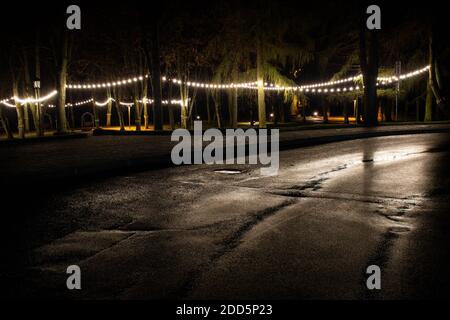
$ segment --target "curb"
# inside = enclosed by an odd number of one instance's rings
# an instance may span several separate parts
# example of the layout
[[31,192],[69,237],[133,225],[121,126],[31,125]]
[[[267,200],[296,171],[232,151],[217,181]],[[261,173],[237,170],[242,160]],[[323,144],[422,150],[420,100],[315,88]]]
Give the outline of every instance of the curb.
[[366,132],[350,134],[346,134],[330,136],[315,137],[304,139],[292,140],[280,141],[280,150],[287,150],[302,147],[318,145],[337,142],[362,139],[378,137],[394,136],[409,135],[418,134],[441,133],[450,133],[450,126],[445,128],[435,128],[413,129],[408,130],[386,131]]
[[88,133],[68,133],[70,134],[59,135],[55,135],[39,137],[35,137],[22,139],[17,139],[17,138],[10,140],[4,140],[0,141],[0,148],[6,146],[24,145],[31,144],[50,142],[61,140],[69,140],[73,139],[86,138],[90,136],[90,134]]

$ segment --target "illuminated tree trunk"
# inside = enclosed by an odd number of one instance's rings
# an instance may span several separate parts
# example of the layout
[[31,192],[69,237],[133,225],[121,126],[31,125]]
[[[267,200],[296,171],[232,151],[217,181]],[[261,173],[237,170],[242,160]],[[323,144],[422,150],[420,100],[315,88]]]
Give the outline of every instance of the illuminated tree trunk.
[[206,94],[206,101],[207,117],[207,122],[210,127],[211,124],[211,120],[210,103],[210,94],[209,90],[205,90]]
[[153,105],[154,123],[155,131],[159,131],[163,130],[163,119],[162,96],[161,89],[160,54],[159,49],[158,28],[156,20],[152,29],[151,54],[152,83],[153,91]]
[[262,67],[263,69],[263,61],[262,44],[258,35],[257,38],[257,84],[258,90],[257,88],[258,102],[258,110],[259,128],[266,128],[266,109],[265,105],[264,82],[264,77]]
[[173,90],[172,84],[169,84],[168,93],[168,100],[169,104],[168,104],[169,122],[170,128],[171,130],[175,130],[175,126],[174,111],[174,107],[171,102],[172,98],[172,88]]
[[299,113],[299,99],[297,94],[294,94],[292,100],[291,104],[290,105],[290,117],[293,119],[295,119]]
[[94,125],[95,129],[98,129],[100,125],[98,110],[98,108],[94,100],[92,103],[92,104],[94,120]]
[[188,109],[188,100],[187,102],[188,94],[188,89],[185,83],[185,81],[183,81],[183,82],[180,86],[181,107],[181,127],[185,129],[189,128],[188,127],[189,114]]
[[440,106],[442,103],[443,98],[436,78],[436,71],[435,50],[435,42],[433,38],[433,33],[431,30],[429,37],[429,67],[430,65],[429,74],[429,84],[431,88],[433,94],[436,100],[437,105]]
[[[143,87],[143,94],[142,96],[143,110],[139,110],[141,111],[144,117],[144,128],[147,129],[148,129],[148,81],[146,77],[144,78]],[[147,70],[147,69],[148,68],[144,69]],[[148,70],[147,73],[148,75]]]
[[221,100],[220,93],[221,92],[215,91],[214,91],[211,96],[213,99],[215,107],[215,112],[217,123],[217,127],[220,129],[222,127],[221,114],[221,103],[220,98]]
[[237,111],[238,107],[237,106],[237,102],[238,98],[237,89],[231,89],[228,93],[228,97],[229,111],[230,121],[229,123],[231,128],[237,128]]
[[115,101],[115,105],[118,117],[120,129],[120,131],[125,131],[125,126],[124,121],[123,114],[121,109],[119,92],[115,90],[114,91]]
[[377,126],[377,89],[376,84],[378,76],[379,60],[378,49],[379,45],[378,40],[378,33],[374,30],[369,32],[365,30],[366,26],[363,24],[360,30],[360,46],[359,54],[361,70],[363,75],[364,89],[363,103],[364,109],[364,122],[366,126]]
[[425,122],[429,122],[432,121],[433,113],[433,98],[434,98],[430,83],[430,80],[428,80],[426,97],[425,112],[424,120]]
[[148,103],[145,103],[144,106],[143,115],[144,113],[144,126],[147,130],[149,127],[148,110]]
[[27,133],[30,129],[29,114],[29,110],[28,106],[30,105],[26,104],[22,107],[24,107],[24,122],[25,130]]
[[135,109],[135,119],[136,131],[141,131],[141,106],[139,102],[139,100],[137,96],[136,95],[134,99]]
[[[16,107],[18,126],[18,135],[21,139],[25,138],[24,116],[24,110],[22,105],[18,102],[15,103]],[[19,96],[18,89],[18,84],[16,79],[14,79],[13,82],[13,94],[16,98],[17,97]]]
[[[23,87],[25,94],[26,97],[31,96],[30,93],[30,83],[29,79],[30,79],[29,75],[28,64],[28,60],[27,55],[25,49],[23,49],[23,63],[25,83],[24,83]],[[27,133],[30,129],[29,114],[29,104],[30,106],[32,105],[27,103],[23,105],[24,111],[24,122],[25,130]]]
[[108,101],[107,106],[106,123],[106,126],[109,127],[111,126],[112,107],[112,105],[111,92],[109,88],[107,91],[107,97]]
[[11,130],[8,118],[4,115],[4,106],[2,105],[0,105],[0,121],[8,139],[13,139],[13,137],[12,130]]
[[[36,103],[32,106],[32,110],[34,110],[34,121],[36,133],[37,136],[43,136],[44,132],[43,117],[40,103]],[[39,33],[36,34],[35,49],[35,80],[36,80],[40,81],[41,75],[40,57],[39,38]],[[40,95],[40,88],[36,88],[35,91],[39,97]]]
[[[231,89],[230,96],[231,100],[230,107],[231,105],[230,112],[230,123],[232,128],[237,128],[238,124],[238,90],[238,88]],[[232,74],[232,78],[234,83],[238,83],[238,67],[237,62],[233,64]]]
[[66,31],[63,36],[63,40],[61,54],[61,58],[59,62],[58,69],[58,85],[57,120],[57,130],[58,134],[62,134],[67,133],[67,123],[65,107],[66,101],[66,92],[67,74],[69,49],[68,36]]
[[[439,67],[437,62],[436,55],[435,40],[433,36],[433,28],[431,28],[429,36],[429,65],[430,67],[429,72],[427,92],[427,96],[426,111],[425,121],[431,121],[432,115],[432,101],[434,96],[436,104],[443,113],[448,117],[449,113],[446,107],[446,99],[443,93],[441,80],[439,74]],[[433,98],[428,96],[432,94]]]

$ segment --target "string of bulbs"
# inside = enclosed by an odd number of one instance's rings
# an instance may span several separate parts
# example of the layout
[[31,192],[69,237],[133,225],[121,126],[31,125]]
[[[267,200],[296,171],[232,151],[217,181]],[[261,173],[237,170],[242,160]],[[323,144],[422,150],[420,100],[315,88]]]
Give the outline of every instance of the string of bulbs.
[[[266,91],[296,91],[310,93],[322,93],[320,94],[349,92],[361,90],[358,85],[333,88],[325,88],[351,82],[355,83],[363,78],[362,74],[343,79],[297,86],[281,86],[269,83],[253,82],[223,84],[194,82],[184,82],[178,79],[169,79],[163,75],[162,82],[170,81],[175,84],[180,85],[184,84],[189,87],[212,89],[252,89],[256,90],[261,87]],[[142,81],[150,76],[146,75],[110,82],[91,84],[70,84],[66,85],[66,89],[83,90],[88,90],[125,86]],[[390,84],[396,82],[418,76],[430,70],[430,65],[398,76],[377,77],[377,86]],[[9,99],[0,100],[0,103],[8,107],[15,108],[15,104],[9,103],[11,100],[22,105],[30,103],[42,103],[56,96],[58,92],[55,90],[38,99],[13,97]],[[79,106],[94,102],[94,98],[78,102],[66,104],[66,107],[73,106]],[[182,104],[182,100],[162,100],[163,104]],[[110,98],[103,102],[95,102],[96,106],[104,106],[114,99]],[[134,103],[128,102],[120,102],[121,105],[128,106],[134,105]],[[153,100],[147,99],[146,104],[153,103]],[[49,107],[54,107],[54,105],[49,105]],[[139,101],[141,104],[145,101]]]

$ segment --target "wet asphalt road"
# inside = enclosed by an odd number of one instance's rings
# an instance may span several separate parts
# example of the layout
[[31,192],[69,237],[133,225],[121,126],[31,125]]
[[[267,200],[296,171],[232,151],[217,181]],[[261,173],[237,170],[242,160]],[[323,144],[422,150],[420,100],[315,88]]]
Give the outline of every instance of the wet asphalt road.
[[[450,134],[424,134],[396,137],[384,137],[342,142],[281,152],[279,176],[262,177],[258,168],[251,166],[200,166],[178,167],[92,181],[76,182],[67,181],[58,186],[42,186],[21,192],[28,197],[24,202],[14,189],[3,194],[15,203],[4,223],[8,226],[1,237],[6,258],[2,264],[4,294],[11,297],[52,298],[88,298],[143,299],[166,298],[207,299],[367,299],[450,298],[450,232],[450,168]],[[75,292],[65,289],[66,278],[65,269],[70,264],[78,264],[82,271],[82,290]],[[372,264],[380,265],[382,272],[382,291],[367,291],[365,269]],[[234,173],[221,173],[220,169],[236,169]]]

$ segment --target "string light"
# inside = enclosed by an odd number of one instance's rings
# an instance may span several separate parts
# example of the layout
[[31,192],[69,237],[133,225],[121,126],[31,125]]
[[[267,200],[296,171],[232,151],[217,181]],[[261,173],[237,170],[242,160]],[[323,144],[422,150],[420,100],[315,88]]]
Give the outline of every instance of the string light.
[[7,102],[11,99],[3,99],[5,100],[1,100],[0,103],[1,103],[6,106],[12,108],[16,108],[16,105],[14,105]]
[[[225,90],[230,89],[251,89],[255,90],[262,85],[264,90],[269,91],[292,91],[309,92],[310,89],[316,89],[339,85],[346,83],[356,82],[362,80],[363,76],[360,74],[355,76],[343,79],[325,82],[313,83],[305,85],[293,86],[283,86],[266,83],[257,83],[259,81],[239,83],[204,83],[192,81],[183,82],[182,80],[174,78],[169,80],[166,76],[161,77],[163,82],[170,81],[176,85],[180,85],[184,84],[188,87]],[[67,89],[76,89],[87,90],[107,88],[129,85],[144,80],[144,78],[148,78],[148,74],[145,77],[141,76],[120,80],[113,82],[90,84],[71,84],[67,85]],[[428,71],[430,67],[427,66],[400,76],[380,77],[376,79],[383,84],[391,83],[397,81],[410,78],[421,74]],[[315,90],[311,92],[329,93],[332,90],[323,91]]]
[[[178,79],[169,79],[163,75],[162,82],[170,81],[174,84],[179,85],[185,84],[187,87],[225,90],[230,89],[251,89],[256,90],[262,85],[264,91],[292,91],[307,92],[325,94],[339,92],[337,93],[359,90],[359,86],[323,88],[342,84],[360,81],[364,77],[360,74],[353,77],[339,80],[295,86],[282,86],[269,83],[264,83],[261,81],[225,84],[217,83],[184,82]],[[88,90],[116,87],[128,85],[142,81],[150,75],[133,77],[112,82],[81,84],[71,84],[65,85],[69,89],[75,89]],[[420,69],[404,74],[398,76],[380,77],[377,78],[378,81],[377,86],[384,85],[418,76],[430,70],[430,65]],[[18,97],[14,97],[10,99],[5,99],[0,101],[4,105],[11,107],[16,106],[7,102],[12,99],[21,104],[43,102],[49,100],[57,94],[56,90],[39,99],[28,98],[22,99]],[[80,106],[89,103],[94,102],[94,99],[90,99],[72,104],[69,103],[65,106]],[[110,98],[103,102],[95,102],[96,106],[104,106],[115,99]],[[182,100],[171,100],[170,104],[178,104],[183,105]],[[128,106],[134,105],[134,103],[120,102],[121,105]],[[162,104],[169,104],[168,100],[163,100]],[[153,103],[152,100],[147,100],[146,103]],[[52,104],[50,107],[54,107]]]
[[[68,103],[64,106],[67,107],[80,106],[85,105],[91,103],[95,103],[96,106],[103,107],[105,106],[112,101],[115,102],[116,100],[112,98],[109,98],[103,102],[97,102],[93,98],[89,99],[73,103]],[[178,100],[172,99],[174,100],[162,100],[162,104],[167,105],[171,104],[176,105],[182,105],[182,100]],[[150,99],[146,99],[142,100],[138,100],[139,103],[153,104],[154,100]],[[135,104],[132,102],[125,102],[121,101],[120,104],[121,105],[129,107],[133,106]],[[2,103],[10,107],[15,107],[15,105],[8,104],[9,99],[4,99],[6,100],[1,100],[0,103]],[[52,104],[48,105],[49,108],[55,108],[56,106]],[[184,102],[187,102],[191,99],[189,98]]]
[[50,99],[55,96],[58,92],[55,90],[50,93],[49,94],[38,99],[30,98],[22,99],[18,97],[14,97],[10,98],[21,104],[34,103],[39,103],[44,102]]
[[67,84],[66,87],[68,89],[96,89],[109,88],[118,87],[135,83],[142,82],[144,79],[149,77],[149,75],[144,75],[146,76],[137,76],[126,79],[123,79],[111,82],[107,82],[92,84],[94,83],[82,84]]
[[105,106],[112,101],[114,101],[114,99],[110,98],[109,98],[104,102],[99,102],[95,101],[96,106],[100,106],[101,107]]
[[[69,103],[65,104],[65,108],[66,107],[80,106],[85,105],[91,103],[95,100],[91,98],[91,99],[81,101],[74,103]],[[48,107],[53,108],[57,107],[56,106],[52,104],[50,105],[48,105]]]
[[377,80],[385,84],[388,83],[396,82],[397,81],[406,79],[417,76],[421,74],[429,71],[430,67],[431,66],[427,66],[425,67],[420,69],[401,75],[397,76],[383,77],[378,77],[378,79]]
[[[347,91],[359,90],[359,87],[344,87],[332,91],[331,89],[325,90],[318,89],[329,86],[330,86],[362,80],[363,77],[360,73],[359,75],[345,79],[320,83],[311,84],[307,85],[302,85],[293,87],[291,86],[282,86],[266,83],[264,85],[264,90],[271,91],[294,91],[319,93],[323,93]],[[431,67],[427,66],[426,67],[404,74],[398,77],[394,76],[388,77],[378,77],[377,80],[383,85],[417,76],[428,71]],[[253,87],[253,89],[257,89],[257,87]]]

